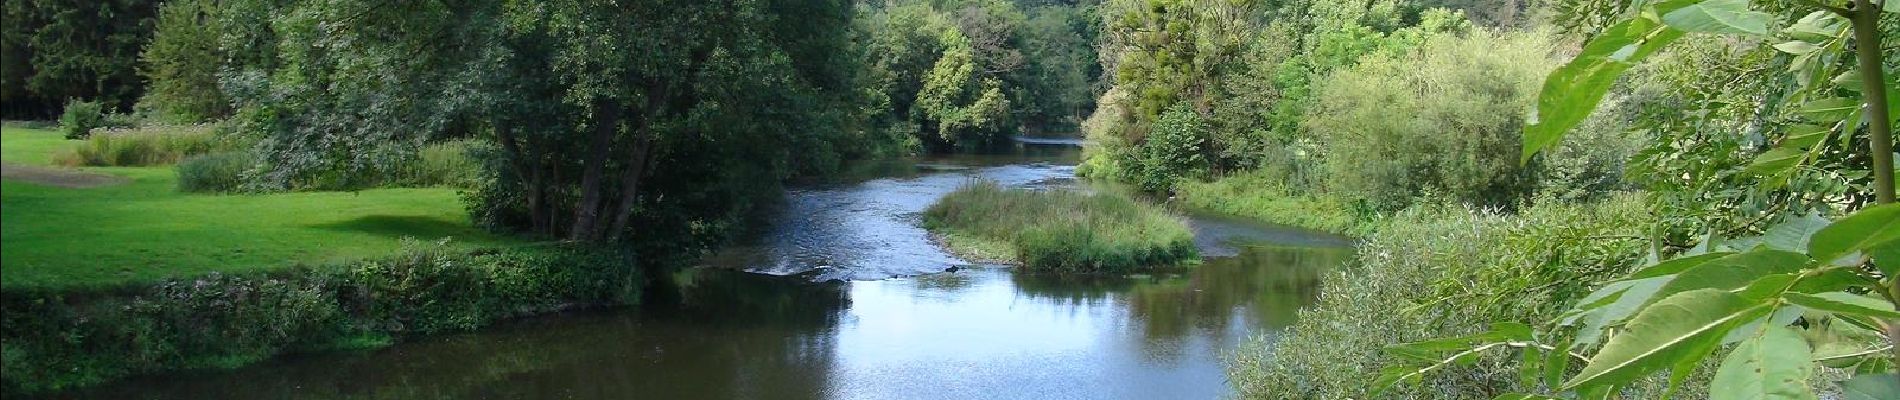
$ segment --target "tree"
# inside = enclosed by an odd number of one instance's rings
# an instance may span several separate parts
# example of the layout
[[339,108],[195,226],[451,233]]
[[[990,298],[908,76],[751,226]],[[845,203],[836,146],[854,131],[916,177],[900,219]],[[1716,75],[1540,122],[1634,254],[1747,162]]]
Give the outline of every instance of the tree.
[[221,34],[218,3],[210,0],[176,0],[162,4],[158,18],[156,31],[151,42],[146,44],[140,58],[140,73],[150,84],[140,101],[143,107],[153,109],[163,118],[174,122],[193,123],[224,117],[230,113],[229,100],[218,87],[218,73],[223,67],[224,54],[218,49]]

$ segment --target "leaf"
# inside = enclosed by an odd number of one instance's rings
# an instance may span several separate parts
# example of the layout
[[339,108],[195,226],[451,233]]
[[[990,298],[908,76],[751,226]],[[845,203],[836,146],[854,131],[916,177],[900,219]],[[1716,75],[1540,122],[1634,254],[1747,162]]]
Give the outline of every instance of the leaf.
[[[1801,216],[1791,217],[1771,227],[1761,236],[1730,240],[1731,245],[1751,247],[1757,245],[1764,245],[1771,249],[1787,251],[1805,251],[1812,235],[1832,222],[1816,214],[1807,214]],[[1738,250],[1749,250],[1749,248],[1741,248]]]
[[1755,176],[1766,176],[1779,175],[1786,172],[1795,166],[1805,157],[1806,153],[1799,149],[1786,147],[1772,149],[1757,156],[1751,164],[1744,169],[1744,174]]
[[1832,126],[1810,125],[1801,125],[1791,128],[1780,144],[1780,147],[1805,149],[1816,145],[1826,138],[1832,131]]
[[[1655,12],[1645,12],[1611,26],[1585,44],[1576,58],[1549,74],[1544,82],[1534,109],[1527,119],[1523,139],[1523,149],[1520,162],[1527,162],[1538,152],[1559,142],[1568,131],[1593,112],[1613,83],[1634,64],[1681,38],[1685,32],[1662,23]],[[1700,0],[1670,0],[1652,6],[1654,11],[1665,12],[1681,8]]]
[[1745,400],[1777,400],[1816,399],[1816,393],[1805,384],[1813,372],[1812,354],[1809,345],[1798,333],[1784,326],[1771,326],[1743,342],[1723,360],[1710,384],[1710,398]]
[[1841,35],[1849,24],[1842,17],[1829,11],[1820,10],[1812,12],[1784,30],[1792,37],[1800,39],[1821,40],[1829,40]]
[[1567,373],[1571,359],[1570,351],[1572,344],[1571,339],[1564,339],[1550,351],[1546,355],[1541,368],[1544,375],[1544,384],[1551,387],[1556,387],[1561,384],[1563,375]]
[[1800,55],[1812,53],[1821,49],[1821,47],[1805,41],[1797,41],[1785,42],[1773,45],[1774,48],[1780,51],[1791,54]]
[[1577,343],[1588,346],[1597,342],[1604,328],[1620,323],[1636,313],[1653,299],[1658,291],[1676,277],[1672,275],[1619,282],[1611,285],[1622,285],[1619,292],[1614,293],[1614,298],[1606,297],[1607,303],[1594,309],[1579,313],[1563,320],[1562,325],[1571,325],[1581,320],[1583,326],[1579,331],[1576,339]]
[[1563,385],[1565,389],[1614,385],[1626,383],[1650,373],[1681,364],[1696,362],[1707,356],[1729,330],[1768,313],[1772,305],[1766,303],[1752,302],[1722,290],[1704,289],[1677,294],[1645,309],[1632,320],[1626,332],[1615,337],[1591,359],[1581,372]]
[[1817,294],[1793,293],[1783,293],[1783,298],[1791,303],[1812,309],[1836,313],[1882,318],[1900,318],[1900,312],[1896,312],[1892,303],[1882,300],[1845,292],[1833,292]]
[[1900,398],[1900,375],[1889,373],[1882,374],[1871,374],[1861,375],[1839,383],[1843,400],[1889,400]]
[[1896,13],[1900,13],[1900,1],[1892,0],[1883,0],[1883,10],[1886,12]]
[[1808,250],[1810,256],[1817,260],[1832,261],[1853,252],[1866,250],[1900,238],[1900,203],[1881,205],[1863,209],[1837,221],[1815,233],[1811,240]]
[[1760,36],[1766,36],[1768,23],[1773,18],[1769,14],[1748,10],[1748,0],[1708,0],[1678,9],[1663,16],[1663,21],[1672,27],[1689,32],[1725,34],[1744,34]]
[[1819,121],[1839,121],[1848,117],[1856,110],[1860,108],[1860,102],[1846,98],[1830,98],[1805,102],[1794,111]]
[[1705,263],[1686,270],[1659,289],[1655,295],[1666,298],[1672,294],[1707,288],[1729,290],[1743,288],[1768,275],[1794,273],[1800,271],[1809,259],[1805,255],[1784,251],[1759,248],[1750,252],[1735,254]]
[[1676,274],[1686,269],[1706,263],[1713,260],[1735,254],[1731,252],[1714,252],[1676,258],[1643,268],[1631,274],[1629,280]]
[[1560,400],[1559,398],[1546,396],[1526,394],[1508,393],[1496,397],[1492,400]]
[[1881,271],[1884,275],[1893,276],[1900,273],[1900,241],[1893,241],[1877,246],[1869,251],[1871,257],[1877,269]]

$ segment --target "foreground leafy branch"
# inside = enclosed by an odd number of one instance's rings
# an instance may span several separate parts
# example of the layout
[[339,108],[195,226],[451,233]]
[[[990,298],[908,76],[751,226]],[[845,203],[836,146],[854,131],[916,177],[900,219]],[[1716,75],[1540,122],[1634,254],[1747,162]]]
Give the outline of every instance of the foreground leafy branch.
[[[1859,131],[1869,136],[1874,204],[1833,222],[1793,219],[1760,237],[1729,241],[1732,251],[1723,251],[1714,237],[1688,254],[1649,265],[1588,295],[1540,335],[1524,324],[1501,323],[1480,335],[1390,346],[1387,352],[1399,360],[1375,382],[1374,394],[1484,353],[1514,349],[1522,354],[1521,372],[1530,388],[1537,375],[1553,394],[1506,394],[1499,399],[1611,398],[1623,387],[1666,371],[1671,392],[1718,349],[1729,349],[1712,376],[1710,397],[1758,399],[1816,399],[1818,391],[1808,385],[1818,365],[1851,369],[1858,377],[1838,384],[1844,399],[1900,399],[1900,376],[1893,373],[1900,354],[1900,206],[1894,200],[1891,93],[1883,69],[1878,21],[1882,12],[1900,12],[1900,1],[1832,0],[1800,2],[1817,10],[1784,29],[1788,40],[1773,46],[1793,58],[1789,72],[1800,85],[1787,100],[1801,122],[1744,170],[1772,188],[1784,183],[1804,165],[1813,164],[1836,135],[1844,148]],[[1773,15],[1751,10],[1747,0],[1653,0],[1588,42],[1574,60],[1550,74],[1524,133],[1523,161],[1552,146],[1590,114],[1621,74],[1690,32],[1768,38]],[[1831,355],[1811,344],[1801,330],[1839,330],[1886,336],[1888,345]],[[1563,380],[1571,342],[1588,349],[1602,343],[1578,372]],[[1852,53],[1859,66],[1842,72],[1822,60],[1835,53]],[[1840,91],[1859,92],[1860,99],[1837,96]]]

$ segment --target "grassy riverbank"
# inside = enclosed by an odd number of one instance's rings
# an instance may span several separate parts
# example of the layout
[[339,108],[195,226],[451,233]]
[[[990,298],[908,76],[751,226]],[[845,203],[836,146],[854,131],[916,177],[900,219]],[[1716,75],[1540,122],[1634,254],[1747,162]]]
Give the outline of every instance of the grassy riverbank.
[[1208,182],[1193,180],[1182,181],[1176,188],[1176,200],[1186,207],[1208,212],[1354,236],[1366,236],[1376,229],[1376,220],[1355,213],[1346,201],[1320,195],[1295,193],[1278,180],[1256,172],[1248,172]]
[[520,244],[514,240],[489,234],[472,226],[457,193],[450,188],[376,189],[353,192],[307,192],[246,195],[202,195],[177,192],[177,175],[172,166],[67,168],[51,166],[55,154],[68,151],[85,141],[67,140],[52,130],[7,127],[0,131],[0,150],[9,169],[47,170],[102,177],[118,183],[77,189],[56,180],[8,178],[0,182],[0,228],[6,243],[0,250],[0,279],[6,287],[61,287],[111,285],[151,281],[171,277],[191,277],[210,272],[265,270],[300,264],[334,263],[393,254],[404,236],[432,242],[452,238],[451,245],[460,248]]
[[1015,262],[1032,271],[1067,273],[1121,272],[1144,267],[1177,265],[1199,261],[1191,233],[1181,219],[1153,206],[1122,196],[1061,190],[1043,191],[1004,188],[990,181],[968,185],[946,196],[925,212],[924,223],[954,253],[977,260]]
[[440,188],[226,195],[181,194],[171,157],[145,157],[159,166],[73,168],[53,165],[60,157],[82,148],[113,148],[94,141],[67,140],[53,130],[6,127],[0,131],[6,173],[0,198],[4,246],[0,246],[0,351],[4,393],[27,393],[86,386],[126,376],[183,369],[235,367],[294,351],[377,346],[403,336],[472,329],[500,319],[580,306],[629,303],[638,298],[642,274],[629,254],[587,248],[539,244],[487,233],[472,226],[455,190]]

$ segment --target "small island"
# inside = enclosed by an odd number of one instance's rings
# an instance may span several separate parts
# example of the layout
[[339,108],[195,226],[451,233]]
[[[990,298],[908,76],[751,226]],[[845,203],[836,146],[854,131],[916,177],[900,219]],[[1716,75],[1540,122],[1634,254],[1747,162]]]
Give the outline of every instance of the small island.
[[994,182],[980,181],[969,184],[946,196],[924,212],[924,224],[945,248],[954,254],[971,261],[1019,265],[1031,272],[1070,273],[1120,273],[1150,267],[1169,267],[1195,264],[1200,260],[1191,232],[1181,218],[1152,205],[1119,195],[1090,193],[1074,190],[1037,190],[1006,188]]

